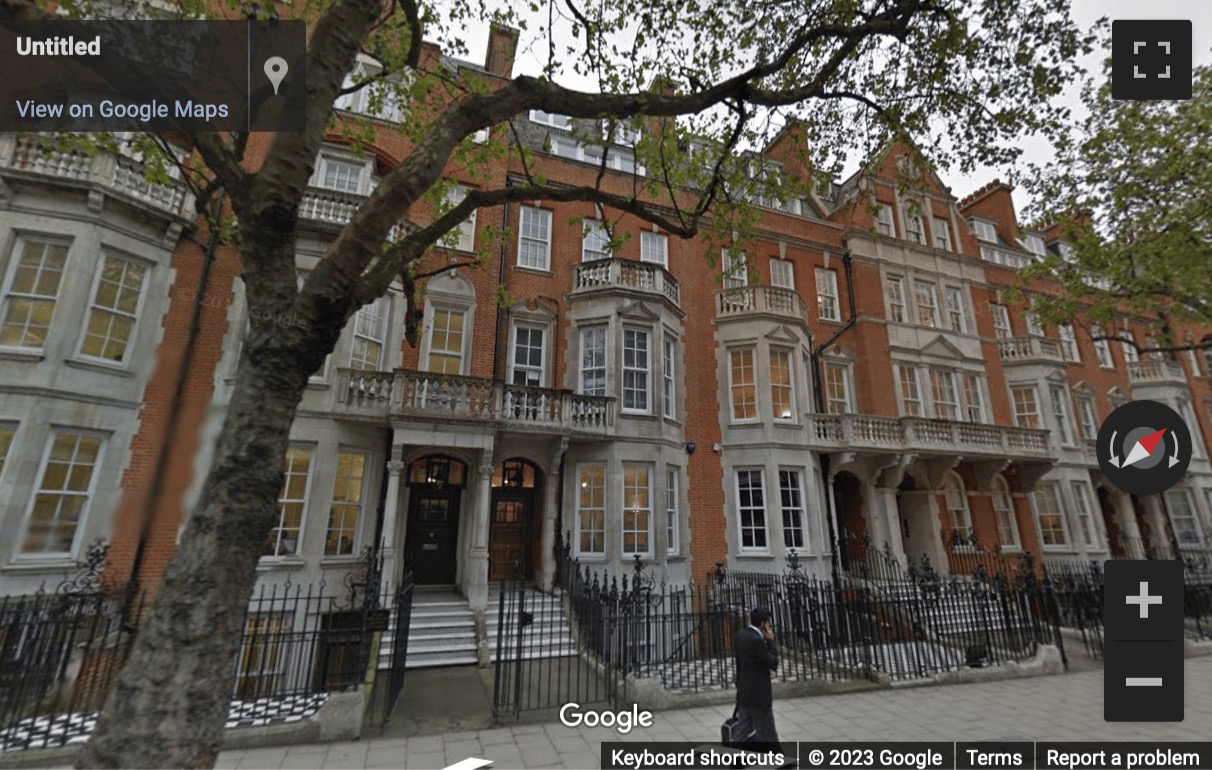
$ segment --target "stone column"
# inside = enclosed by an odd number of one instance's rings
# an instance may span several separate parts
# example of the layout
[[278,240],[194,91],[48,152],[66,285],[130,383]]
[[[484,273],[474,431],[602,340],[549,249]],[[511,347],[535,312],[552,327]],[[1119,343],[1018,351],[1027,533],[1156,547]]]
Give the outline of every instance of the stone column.
[[1151,543],[1156,552],[1164,559],[1170,559],[1176,556],[1173,552],[1169,535],[1169,523],[1159,495],[1143,498],[1151,531],[1150,536]]
[[[907,560],[903,540],[899,508],[896,489],[889,487],[873,485],[874,500],[878,500],[879,504],[871,506],[873,511],[883,508],[883,516],[878,518],[882,519],[886,533],[886,541],[891,547],[892,555],[903,570],[907,567]],[[883,543],[872,544],[882,551]]]
[[541,537],[541,558],[537,568],[535,577],[538,588],[545,591],[551,589],[556,567],[554,554],[556,513],[558,504],[558,497],[561,493],[557,465],[557,471],[545,475],[544,510]]
[[477,467],[476,490],[473,513],[473,528],[472,545],[468,559],[468,569],[465,573],[465,592],[473,610],[483,610],[487,602],[488,586],[488,542],[490,522],[492,464],[490,460],[484,460]]
[[401,476],[405,467],[404,463],[397,459],[393,459],[385,465],[388,474],[382,534],[383,544],[383,572],[389,584],[387,590],[392,592],[402,576],[396,574],[397,566],[397,554],[404,548],[407,526],[407,516],[401,524],[399,518]]

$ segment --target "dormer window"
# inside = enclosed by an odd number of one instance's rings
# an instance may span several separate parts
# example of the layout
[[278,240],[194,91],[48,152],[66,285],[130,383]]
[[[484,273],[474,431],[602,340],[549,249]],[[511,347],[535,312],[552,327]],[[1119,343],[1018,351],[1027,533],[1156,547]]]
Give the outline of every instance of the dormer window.
[[312,179],[313,186],[335,191],[359,195],[369,194],[373,189],[369,160],[325,154],[321,154],[318,160],[315,172]]
[[1024,237],[1022,244],[1025,249],[1041,259],[1045,257],[1047,253],[1044,241],[1042,237],[1036,234],[1032,234]]
[[563,129],[570,128],[570,120],[568,116],[549,113],[541,110],[531,110],[530,115],[531,122]]
[[969,222],[979,241],[995,244],[999,243],[995,225],[987,221],[973,218]]

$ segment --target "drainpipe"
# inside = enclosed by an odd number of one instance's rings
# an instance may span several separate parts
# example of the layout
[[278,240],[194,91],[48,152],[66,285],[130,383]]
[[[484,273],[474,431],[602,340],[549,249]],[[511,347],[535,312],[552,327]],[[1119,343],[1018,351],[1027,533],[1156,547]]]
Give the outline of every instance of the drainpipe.
[[[504,379],[499,353],[500,341],[500,332],[502,320],[503,308],[497,303],[494,336],[493,371],[494,379]],[[498,286],[505,284],[505,269],[508,246],[508,239],[503,238],[500,248],[498,271]],[[507,200],[503,203],[502,226],[502,232],[507,230],[510,210],[509,201]],[[513,187],[513,181],[507,174],[505,181],[506,188]]]
[[[198,290],[195,295],[191,321],[167,415],[167,430],[158,452],[150,489],[143,513],[138,541],[127,586],[123,612],[128,618],[142,582],[141,572],[151,534],[153,516],[163,491],[164,480],[171,450],[175,445],[174,437],[183,404],[185,383],[192,366],[197,341],[201,328],[201,316],[218,242],[217,235],[212,228],[204,249],[204,256]],[[222,214],[223,196],[214,201],[213,223],[219,223]]]
[[[849,317],[842,326],[811,352],[811,358],[813,373],[813,387],[816,410],[819,415],[825,413],[824,394],[821,375],[821,356],[840,336],[857,323],[856,306],[852,276],[852,260],[847,240],[844,239],[843,267],[847,286]],[[830,466],[830,456],[823,453],[820,458],[822,477],[825,488],[825,500],[831,552],[831,574],[835,587],[840,585],[840,570],[836,518],[836,496],[834,486],[829,474]]]

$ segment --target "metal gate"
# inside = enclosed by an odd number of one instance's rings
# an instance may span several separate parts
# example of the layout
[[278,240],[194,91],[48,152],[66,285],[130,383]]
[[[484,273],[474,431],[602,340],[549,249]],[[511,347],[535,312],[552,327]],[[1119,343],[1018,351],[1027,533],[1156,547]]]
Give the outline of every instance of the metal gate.
[[518,579],[501,584],[496,610],[495,627],[489,617],[489,650],[494,672],[493,701],[494,715],[497,721],[516,720],[524,713],[535,717],[550,718],[566,703],[614,705],[625,690],[609,662],[595,654],[588,636],[601,631],[576,613],[567,600],[567,595],[544,593]]
[[380,653],[389,655],[386,666],[381,664],[376,676],[373,698],[371,722],[381,726],[389,721],[397,704],[404,685],[411,614],[415,585],[414,575],[409,571],[404,577],[394,597],[390,615],[391,623],[380,630],[387,631]]

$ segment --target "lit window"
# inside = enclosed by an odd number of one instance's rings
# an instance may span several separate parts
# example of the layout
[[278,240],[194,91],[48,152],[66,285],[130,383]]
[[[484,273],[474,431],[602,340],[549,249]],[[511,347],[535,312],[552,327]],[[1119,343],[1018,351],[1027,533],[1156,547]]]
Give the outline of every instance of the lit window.
[[1020,543],[1016,517],[1013,506],[1013,501],[1006,481],[1000,475],[995,477],[992,490],[992,503],[996,516],[998,527],[999,543],[1004,547],[1016,548],[1020,547]]
[[918,371],[916,367],[901,365],[897,365],[901,411],[902,415],[921,416],[923,412],[918,376]]
[[526,206],[520,208],[520,232],[518,264],[522,267],[544,270],[549,270],[552,214],[550,211]]
[[580,392],[586,395],[605,396],[607,391],[606,374],[606,327],[601,327],[581,329],[581,347]]
[[364,483],[367,460],[366,454],[359,452],[340,452],[338,456],[334,486],[325,542],[325,555],[353,555],[356,551],[359,524],[364,500]]
[[936,290],[934,284],[918,281],[914,285],[915,300],[917,315],[917,322],[922,325],[932,327],[938,327]]
[[771,349],[770,356],[771,395],[774,420],[791,421],[795,420],[794,411],[794,394],[791,352],[785,350]]
[[831,363],[826,363],[824,370],[826,405],[826,412],[832,414],[846,414],[854,411],[849,386],[849,367],[843,364]]
[[291,447],[286,452],[284,482],[278,499],[279,515],[277,523],[270,531],[263,554],[267,556],[293,556],[298,554],[309,487],[312,453],[309,448]]
[[934,415],[938,419],[957,420],[959,405],[954,372],[949,370],[930,368],[929,373]]
[[623,364],[622,407],[625,412],[645,413],[649,412],[649,377],[650,373],[649,334],[646,330],[624,329]]
[[463,360],[465,313],[461,311],[435,308],[430,334],[427,371],[448,374],[462,374]]
[[754,353],[752,348],[730,350],[730,389],[733,421],[752,421],[758,418],[756,399],[756,387]]
[[1019,427],[1034,429],[1040,428],[1040,422],[1037,392],[1034,386],[1015,386],[1011,388],[1011,393],[1015,411],[1016,423]]
[[932,231],[935,247],[942,250],[951,251],[951,245],[949,225],[946,219],[935,217],[932,222]]
[[1065,515],[1058,484],[1054,482],[1041,482],[1033,494],[1037,520],[1043,546],[1067,546],[1069,541],[1065,519]]
[[781,511],[782,515],[784,548],[800,551],[806,549],[805,511],[803,498],[800,472],[796,470],[779,469]]
[[793,261],[779,258],[771,258],[770,262],[771,282],[773,286],[794,290],[795,286],[794,277],[794,270]]
[[4,298],[4,311],[0,334],[0,346],[40,350],[45,346],[63,277],[68,250],[66,243],[20,236],[14,245],[12,265]]
[[72,552],[76,538],[85,517],[94,486],[95,474],[102,453],[103,439],[98,436],[67,431],[55,431],[52,435],[40,474],[37,489],[31,504],[22,550],[27,555],[67,554]]
[[609,258],[611,256],[610,249],[610,240],[603,222],[594,220],[586,220],[584,223],[582,245],[582,260],[586,262]]
[[601,554],[605,552],[605,467],[601,465],[581,465],[579,469],[579,490],[577,500],[577,534],[578,552],[584,554]]
[[903,277],[898,276],[888,276],[886,283],[886,290],[889,307],[889,314],[890,320],[900,323],[905,323],[906,317]]
[[4,466],[12,445],[15,434],[15,426],[10,425],[0,424],[0,477],[2,477]]
[[623,554],[650,554],[649,542],[650,538],[652,506],[651,495],[650,470],[646,465],[625,464],[623,470],[623,499],[622,522]]
[[657,264],[664,268],[668,269],[668,239],[666,235],[647,231],[641,231],[640,244],[641,261]]
[[763,472],[759,469],[737,470],[738,511],[742,551],[766,551],[768,547],[766,516],[766,507],[764,497]]
[[387,315],[386,310],[390,302],[385,298],[380,298],[359,309],[354,318],[350,368],[362,370],[378,370],[381,366]]
[[838,288],[836,271],[817,268],[815,272],[817,291],[817,298],[820,320],[840,321],[840,317],[838,301]]
[[81,355],[120,363],[124,361],[134,334],[147,271],[145,267],[130,260],[106,255],[92,297],[85,333],[81,343]]

